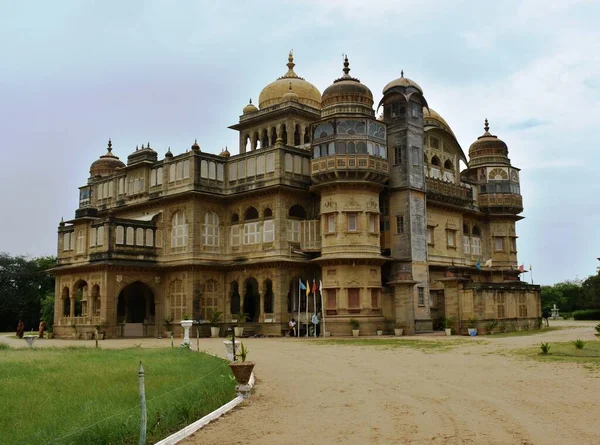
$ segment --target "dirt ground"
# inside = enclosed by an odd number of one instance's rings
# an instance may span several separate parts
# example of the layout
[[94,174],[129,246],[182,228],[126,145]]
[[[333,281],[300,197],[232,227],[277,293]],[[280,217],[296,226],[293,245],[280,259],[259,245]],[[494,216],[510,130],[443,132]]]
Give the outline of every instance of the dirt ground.
[[[251,398],[238,408],[204,428],[184,442],[188,445],[213,444],[354,444],[578,444],[600,444],[600,370],[592,371],[578,364],[564,363],[543,363],[505,353],[509,350],[539,345],[541,341],[560,342],[578,339],[596,341],[592,322],[552,322],[566,329],[529,336],[500,338],[464,338],[464,344],[452,349],[425,352],[409,348],[385,348],[368,346],[316,345],[320,340],[291,339],[248,339],[243,341],[250,350],[249,359],[256,363],[257,385]],[[104,340],[101,347],[123,347],[141,343],[143,347],[165,347],[169,340],[144,339]],[[223,339],[200,339],[200,349],[224,356]],[[82,341],[40,340],[35,347],[75,344],[82,345]],[[23,341],[0,337],[0,341],[23,346]],[[443,337],[420,337],[418,339],[448,341]]]

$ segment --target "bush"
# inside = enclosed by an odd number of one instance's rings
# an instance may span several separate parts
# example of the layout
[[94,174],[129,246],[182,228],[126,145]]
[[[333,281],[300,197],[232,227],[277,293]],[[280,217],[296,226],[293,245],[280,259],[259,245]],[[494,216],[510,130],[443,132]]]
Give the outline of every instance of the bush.
[[543,355],[547,355],[548,354],[551,347],[549,343],[541,343],[540,350],[541,348],[541,352]]
[[574,346],[578,349],[583,349],[585,345],[585,341],[579,339],[573,342]]
[[573,317],[573,313],[571,312],[563,312],[562,314],[561,312],[561,317],[566,320],[569,319],[571,319]]
[[594,309],[592,310],[582,310],[573,312],[573,318],[576,320],[600,320],[600,309]]

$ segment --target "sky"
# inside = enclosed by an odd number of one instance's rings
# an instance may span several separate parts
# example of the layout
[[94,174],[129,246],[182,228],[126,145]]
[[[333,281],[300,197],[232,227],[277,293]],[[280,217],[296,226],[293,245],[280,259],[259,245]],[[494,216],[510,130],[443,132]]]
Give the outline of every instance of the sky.
[[520,168],[525,219],[517,224],[519,262],[532,267],[534,282],[544,284],[594,275],[600,258],[598,152],[600,113],[600,1],[540,0],[502,2],[407,0],[290,0],[245,2],[130,0],[22,2],[0,0],[0,140],[3,163],[0,179],[0,253],[35,256],[56,254],[58,222],[73,218],[78,204],[78,187],[87,184],[90,163],[106,152],[107,139],[112,138],[113,152],[123,160],[139,145],[149,143],[162,157],[169,146],[175,154],[188,150],[196,138],[204,152],[218,153],[226,146],[237,154],[237,134],[226,127],[236,123],[249,98],[256,104],[262,88],[286,72],[287,54],[293,48],[297,73],[322,91],[342,74],[342,54],[348,54],[352,74],[372,89],[377,104],[384,86],[402,71],[421,86],[430,107],[442,115],[455,132],[464,152],[483,131],[484,117],[490,120],[491,132],[507,143],[512,164]]

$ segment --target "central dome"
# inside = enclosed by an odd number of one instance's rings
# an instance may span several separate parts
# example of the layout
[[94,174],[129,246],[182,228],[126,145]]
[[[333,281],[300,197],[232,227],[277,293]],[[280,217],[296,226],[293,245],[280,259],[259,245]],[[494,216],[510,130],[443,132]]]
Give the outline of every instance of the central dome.
[[298,95],[297,102],[319,109],[321,108],[321,95],[318,89],[313,85],[297,75],[293,69],[295,65],[293,61],[293,55],[290,51],[288,59],[288,72],[283,76],[264,87],[259,96],[259,108],[263,109],[273,105],[283,103],[284,99],[283,96],[288,93],[291,85],[294,93]]
[[324,110],[335,105],[344,104],[360,105],[366,107],[372,115],[373,95],[369,88],[357,79],[350,76],[349,73],[350,71],[348,57],[345,56],[344,61],[343,76],[337,80],[324,91],[321,100],[321,104]]

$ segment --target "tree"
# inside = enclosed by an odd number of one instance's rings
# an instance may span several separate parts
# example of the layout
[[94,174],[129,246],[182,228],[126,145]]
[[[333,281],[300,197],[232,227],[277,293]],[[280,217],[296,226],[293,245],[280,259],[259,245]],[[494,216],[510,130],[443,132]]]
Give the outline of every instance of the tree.
[[14,257],[4,253],[0,253],[0,330],[9,331],[14,330],[19,319],[23,320],[27,329],[37,329],[40,321],[40,306],[42,298],[54,291],[54,279],[46,270],[56,265],[56,258],[51,256],[30,259],[23,256]]
[[582,289],[583,299],[585,302],[586,309],[600,309],[600,275],[595,275],[587,278],[582,284]]

